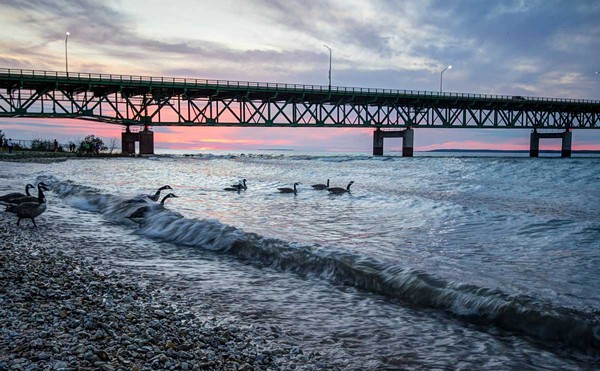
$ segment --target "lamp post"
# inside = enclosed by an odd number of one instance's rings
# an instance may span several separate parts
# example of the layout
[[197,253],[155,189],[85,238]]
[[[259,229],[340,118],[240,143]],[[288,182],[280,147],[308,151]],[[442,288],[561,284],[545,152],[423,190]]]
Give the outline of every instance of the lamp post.
[[70,36],[70,32],[66,32],[65,43],[65,61],[66,73],[68,77],[68,52],[67,54],[68,37]]
[[453,66],[449,65],[448,66],[444,68],[441,72],[440,77],[440,93],[442,93],[443,89],[443,74],[447,69],[451,69],[452,67]]
[[329,57],[330,55],[329,62],[329,90],[331,90],[331,74],[332,56],[332,48],[326,45],[322,45],[325,47],[329,50]]

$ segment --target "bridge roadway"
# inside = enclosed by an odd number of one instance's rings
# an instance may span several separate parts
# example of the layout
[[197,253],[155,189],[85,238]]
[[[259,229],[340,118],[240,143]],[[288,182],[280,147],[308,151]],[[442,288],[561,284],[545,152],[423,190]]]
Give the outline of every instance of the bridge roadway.
[[153,136],[130,133],[129,126],[141,126],[146,134],[151,134],[149,126],[228,126],[251,127],[349,127],[374,128],[374,154],[382,154],[384,137],[403,137],[404,155],[412,155],[413,130],[417,128],[486,128],[535,129],[531,136],[533,150],[540,138],[557,137],[551,133],[539,133],[545,129],[561,129],[560,136],[570,152],[571,129],[600,129],[600,101],[533,97],[405,90],[360,88],[312,85],[173,78],[121,75],[25,70],[0,68],[0,117],[76,118],[117,124],[125,126],[123,150],[129,153],[133,141],[140,141],[141,152],[153,152]]

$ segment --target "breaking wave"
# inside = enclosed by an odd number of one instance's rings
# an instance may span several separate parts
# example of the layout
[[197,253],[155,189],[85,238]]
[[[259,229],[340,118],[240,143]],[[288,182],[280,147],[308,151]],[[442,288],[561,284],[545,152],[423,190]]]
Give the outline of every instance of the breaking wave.
[[[189,219],[178,213],[158,206],[153,202],[102,193],[96,189],[66,181],[61,181],[51,176],[37,177],[50,185],[51,189],[73,207],[100,213],[108,220],[131,227],[138,234],[164,242],[231,255],[255,265],[272,267],[304,276],[315,276],[335,284],[346,285],[395,299],[402,303],[444,311],[477,324],[492,325],[530,337],[542,342],[572,347],[595,354],[600,351],[600,312],[586,312],[559,306],[528,296],[511,296],[501,291],[462,283],[450,282],[436,275],[386,262],[340,249],[302,245],[249,233],[215,220],[205,219]],[[151,206],[139,227],[126,217],[142,205]]]

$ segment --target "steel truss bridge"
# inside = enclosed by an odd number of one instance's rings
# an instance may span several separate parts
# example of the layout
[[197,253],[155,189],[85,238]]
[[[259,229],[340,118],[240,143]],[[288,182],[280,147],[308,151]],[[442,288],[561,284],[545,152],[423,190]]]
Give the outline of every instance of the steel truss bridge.
[[600,129],[600,101],[457,93],[443,93],[426,91],[378,89],[292,84],[173,78],[83,73],[70,73],[34,70],[0,69],[0,117],[76,118],[122,125],[128,128],[137,125],[147,128],[152,126],[220,126],[257,127],[348,127],[375,128],[377,133],[384,129],[401,129],[410,130],[418,128],[485,128],[564,129]]

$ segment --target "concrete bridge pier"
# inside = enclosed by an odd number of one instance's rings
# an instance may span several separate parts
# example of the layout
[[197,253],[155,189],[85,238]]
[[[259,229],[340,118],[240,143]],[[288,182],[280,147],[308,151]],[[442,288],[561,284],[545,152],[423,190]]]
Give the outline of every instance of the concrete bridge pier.
[[382,131],[379,127],[374,131],[373,142],[373,156],[383,156],[384,138],[395,138],[399,137],[403,138],[402,155],[404,157],[413,157],[414,137],[414,131],[411,127],[404,130],[398,131]]
[[127,155],[135,154],[135,142],[139,142],[139,151],[141,155],[146,154],[154,154],[154,147],[153,132],[146,125],[143,130],[139,132],[131,132],[129,126],[127,126],[125,131],[122,134],[122,154]]
[[541,133],[537,132],[537,129],[534,129],[530,136],[530,157],[539,157],[539,145],[540,139],[549,138],[558,138],[562,139],[561,157],[571,157],[572,137],[572,133],[570,129],[565,130],[565,132],[559,133]]

